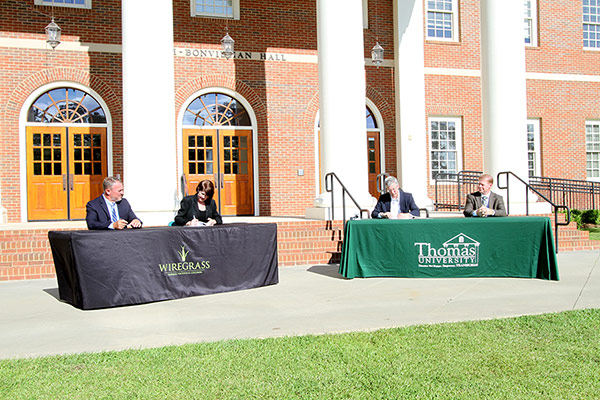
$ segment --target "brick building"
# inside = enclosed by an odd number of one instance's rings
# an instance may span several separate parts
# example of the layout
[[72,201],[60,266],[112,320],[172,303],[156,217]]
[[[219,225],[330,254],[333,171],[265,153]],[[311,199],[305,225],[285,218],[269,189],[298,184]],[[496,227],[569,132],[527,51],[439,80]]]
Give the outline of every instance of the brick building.
[[[7,0],[0,2],[0,127],[0,207],[3,223],[84,218],[86,202],[101,193],[100,182],[105,175],[121,175],[127,197],[147,224],[165,224],[172,218],[182,194],[207,177],[217,182],[221,213],[225,215],[302,216],[322,200],[322,173],[335,172],[363,204],[368,205],[375,192],[373,182],[377,172],[397,174],[404,189],[413,193],[420,207],[431,204],[434,173],[466,170],[513,171],[523,178],[531,174],[576,179],[600,179],[600,3],[596,0],[354,0],[350,1],[304,0],[273,2],[262,0],[161,0],[153,3],[131,0]],[[44,28],[53,17],[62,30],[61,42],[54,50],[47,44]],[[235,40],[235,53],[230,59],[223,57],[220,42],[226,32]],[[371,62],[371,49],[378,41],[386,49],[384,63],[377,67]]]

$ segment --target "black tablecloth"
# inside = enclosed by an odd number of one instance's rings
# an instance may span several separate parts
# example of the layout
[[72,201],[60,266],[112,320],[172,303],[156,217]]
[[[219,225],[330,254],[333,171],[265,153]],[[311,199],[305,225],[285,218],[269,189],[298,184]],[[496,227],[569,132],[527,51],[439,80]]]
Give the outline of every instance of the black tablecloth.
[[210,227],[174,227],[95,231],[52,231],[48,234],[54,260],[59,288],[60,299],[82,309],[91,309],[133,304],[253,288],[278,283],[276,224],[228,224]]

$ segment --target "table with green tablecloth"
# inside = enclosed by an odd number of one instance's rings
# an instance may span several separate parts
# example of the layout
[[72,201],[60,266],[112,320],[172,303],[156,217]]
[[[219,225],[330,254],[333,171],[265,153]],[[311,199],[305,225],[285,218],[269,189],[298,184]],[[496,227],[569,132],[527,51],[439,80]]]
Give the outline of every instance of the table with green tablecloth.
[[352,220],[347,222],[339,272],[346,278],[365,277],[409,277],[420,278],[475,277],[513,277],[558,280],[558,268],[550,220],[546,217],[499,217],[495,218],[449,218],[394,220]]

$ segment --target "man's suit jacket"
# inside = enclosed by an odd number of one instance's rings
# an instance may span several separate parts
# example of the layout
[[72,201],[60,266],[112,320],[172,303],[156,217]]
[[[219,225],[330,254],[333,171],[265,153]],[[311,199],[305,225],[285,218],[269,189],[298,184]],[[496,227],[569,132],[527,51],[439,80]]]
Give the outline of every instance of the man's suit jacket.
[[198,206],[197,195],[191,195],[183,198],[180,204],[180,208],[174,220],[176,226],[184,226],[187,222],[192,220],[194,216],[200,221],[207,222],[208,218],[211,218],[215,220],[217,224],[222,224],[222,219],[217,210],[216,202],[212,198],[210,203],[206,205],[206,219],[200,219],[200,211]]
[[[467,197],[464,212],[465,217],[472,217],[474,212],[482,206],[481,192],[476,192],[467,195]],[[505,207],[502,196],[499,195],[492,192],[490,192],[489,197],[488,208],[495,210],[495,216],[505,216],[507,215]]]
[[[418,206],[417,206],[411,193],[404,192],[401,190],[399,191],[400,201],[400,213],[409,213],[415,216],[420,216],[420,212]],[[379,199],[374,209],[371,214],[372,218],[379,218],[379,214],[385,212],[389,212],[391,208],[391,196],[388,192],[379,197]]]
[[[89,230],[99,230],[108,229],[111,222],[110,212],[104,199],[104,195],[100,195],[100,196],[90,201],[86,205],[86,222]],[[124,197],[121,201],[117,202],[117,207],[120,218],[130,222],[135,219],[139,219],[132,210],[127,200]]]

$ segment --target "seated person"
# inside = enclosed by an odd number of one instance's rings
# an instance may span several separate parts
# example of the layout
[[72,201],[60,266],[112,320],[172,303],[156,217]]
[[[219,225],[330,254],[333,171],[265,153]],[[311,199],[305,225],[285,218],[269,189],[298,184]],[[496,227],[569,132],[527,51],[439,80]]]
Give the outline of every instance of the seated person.
[[399,187],[398,181],[394,176],[390,176],[385,179],[385,183],[388,193],[381,195],[374,209],[371,214],[372,218],[406,219],[420,216],[420,212],[415,202],[411,193],[403,192]]
[[479,191],[467,195],[464,213],[465,217],[491,217],[495,216],[498,217],[507,215],[502,196],[491,192],[491,190],[493,183],[493,178],[488,174],[483,174],[479,179],[478,187]]
[[196,186],[196,194],[184,197],[180,204],[180,208],[174,220],[176,226],[190,226],[203,225],[211,226],[217,224],[222,224],[222,219],[217,210],[216,202],[213,200],[214,190],[214,184],[209,180],[203,180]]
[[112,177],[108,177],[103,180],[103,194],[96,198],[90,201],[86,205],[86,222],[89,230],[94,230],[136,228],[142,228],[142,223],[137,217],[131,208],[127,200],[123,196],[124,191],[122,183],[118,178]]

